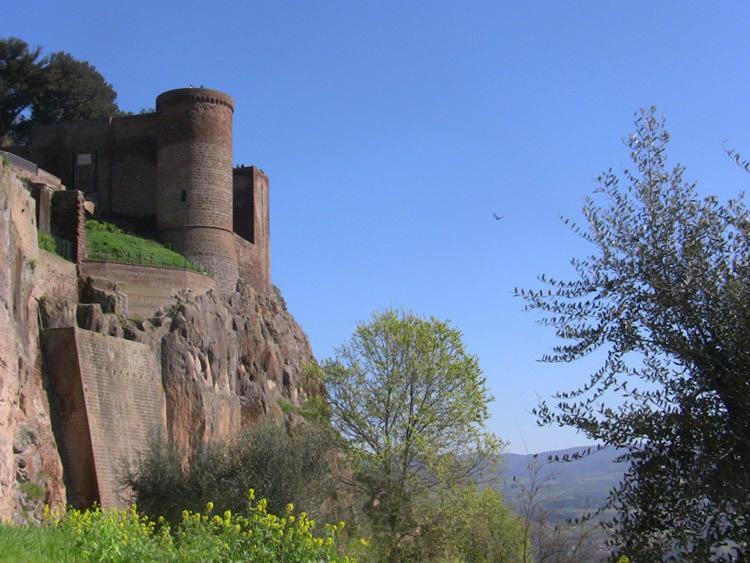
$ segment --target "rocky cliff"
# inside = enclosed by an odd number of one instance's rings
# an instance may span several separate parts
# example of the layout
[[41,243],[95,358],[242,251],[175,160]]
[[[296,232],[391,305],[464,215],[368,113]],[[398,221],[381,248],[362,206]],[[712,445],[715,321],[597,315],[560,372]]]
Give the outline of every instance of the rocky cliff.
[[173,301],[145,319],[128,318],[127,296],[115,280],[77,275],[76,266],[38,248],[33,199],[6,165],[0,171],[0,316],[0,519],[20,521],[38,518],[44,503],[59,504],[65,502],[64,469],[55,439],[56,419],[54,390],[46,382],[40,343],[40,325],[44,330],[70,326],[148,345],[156,359],[166,400],[166,428],[170,437],[186,452],[207,440],[228,438],[265,415],[288,421],[294,417],[288,406],[302,403],[308,395],[323,392],[319,384],[304,383],[303,366],[314,359],[308,341],[292,317],[279,293],[261,294],[240,280],[236,292],[222,297],[212,290],[201,295],[182,290]]
[[[40,259],[36,233],[34,201],[9,167],[0,162],[0,269],[0,519],[20,522],[37,517],[42,503],[59,504],[65,499],[61,465],[51,426],[49,405],[42,379],[42,361],[39,344],[39,330],[36,299],[44,290],[48,261]],[[54,256],[49,262],[57,263]],[[68,271],[74,275],[75,267]]]

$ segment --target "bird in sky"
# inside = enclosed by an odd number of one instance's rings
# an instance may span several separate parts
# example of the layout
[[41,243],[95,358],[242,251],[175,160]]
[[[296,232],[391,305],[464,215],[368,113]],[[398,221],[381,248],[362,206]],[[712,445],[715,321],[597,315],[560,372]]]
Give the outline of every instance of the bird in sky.
[[505,216],[500,216],[493,212],[493,217],[498,221],[502,220],[504,217]]

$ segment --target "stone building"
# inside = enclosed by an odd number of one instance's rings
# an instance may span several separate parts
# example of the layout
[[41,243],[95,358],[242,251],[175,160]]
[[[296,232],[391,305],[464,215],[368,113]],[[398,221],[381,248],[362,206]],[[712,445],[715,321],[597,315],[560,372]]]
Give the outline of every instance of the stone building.
[[99,217],[119,224],[134,232],[155,237],[203,268],[214,278],[221,292],[233,292],[239,276],[260,292],[269,292],[270,282],[268,177],[255,166],[232,168],[232,121],[234,102],[228,94],[206,88],[183,88],[164,92],[156,98],[156,112],[142,114],[62,123],[34,127],[29,145],[8,150],[37,164],[43,169],[59,177],[68,188],[82,192],[89,208]]

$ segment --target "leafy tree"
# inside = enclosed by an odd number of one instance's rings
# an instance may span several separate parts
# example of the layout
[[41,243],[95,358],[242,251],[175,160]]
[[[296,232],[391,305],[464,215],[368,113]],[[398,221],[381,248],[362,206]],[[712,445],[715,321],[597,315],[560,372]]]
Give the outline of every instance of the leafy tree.
[[458,561],[483,562],[500,562],[523,561],[524,554],[528,551],[525,541],[522,522],[504,502],[502,495],[496,489],[489,487],[480,490],[474,485],[469,485],[449,495],[447,500],[451,509],[446,512],[440,535],[436,540],[436,545],[440,546],[441,540],[448,544],[444,555],[453,556]]
[[24,121],[22,114],[31,104],[43,81],[42,72],[39,62],[40,48],[31,49],[27,43],[18,38],[12,37],[5,39],[0,39],[0,142],[4,139],[11,141],[10,137],[15,128],[21,127]]
[[500,443],[484,429],[490,397],[476,359],[465,351],[460,332],[443,321],[387,311],[373,317],[370,322],[357,327],[350,341],[337,349],[335,357],[323,364],[332,426],[339,431],[351,456],[353,474],[348,483],[365,496],[365,510],[372,525],[379,551],[389,560],[409,560],[422,548],[437,520],[445,517],[446,511],[434,510],[446,492],[470,484],[485,460],[497,451]]
[[7,143],[23,143],[29,140],[32,125],[46,124],[62,121],[106,117],[120,113],[115,101],[116,94],[112,87],[91,64],[76,59],[66,52],[58,52],[39,60],[41,48],[31,48],[21,39],[12,37],[0,40],[0,141]]
[[35,96],[32,108],[31,119],[33,124],[47,124],[60,121],[88,119],[106,117],[117,114],[119,110],[115,102],[116,94],[112,87],[90,63],[73,58],[69,53],[57,52],[44,61],[44,84]]
[[741,197],[721,205],[715,197],[698,197],[694,184],[685,181],[683,166],[668,167],[666,151],[669,135],[653,108],[637,115],[635,132],[626,141],[634,167],[624,170],[624,182],[610,169],[598,177],[595,197],[587,198],[583,211],[588,225],[571,227],[594,247],[590,256],[572,261],[577,277],[569,281],[540,277],[546,289],[516,292],[527,300],[527,309],[542,312],[541,324],[552,327],[563,342],[543,359],[553,362],[573,361],[600,351],[604,362],[581,388],[555,394],[555,404],[541,403],[536,412],[541,423],[573,426],[593,439],[624,449],[622,459],[630,462],[629,470],[609,499],[620,514],[611,522],[616,550],[639,561],[656,561],[668,556],[700,561],[748,554],[750,534],[750,217]]

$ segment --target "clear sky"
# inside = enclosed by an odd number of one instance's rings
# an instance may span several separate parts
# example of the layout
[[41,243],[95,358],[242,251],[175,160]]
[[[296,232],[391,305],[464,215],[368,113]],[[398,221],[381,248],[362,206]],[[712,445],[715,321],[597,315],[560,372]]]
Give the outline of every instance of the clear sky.
[[637,108],[655,104],[666,117],[673,136],[671,153],[699,183],[699,192],[726,197],[747,188],[750,182],[722,153],[722,140],[750,156],[750,3],[735,1],[439,2],[416,1],[106,2],[28,0],[3,3],[0,36],[15,35],[50,52],[64,50],[95,65],[116,89],[121,108],[133,111],[154,106],[155,95],[168,89],[198,84],[226,91],[235,98],[235,163],[258,164],[271,178],[272,277],[310,338],[317,357],[324,358],[374,311],[392,306],[449,319],[464,332],[467,347],[478,356],[495,398],[491,426],[518,453],[580,445],[586,440],[569,429],[538,428],[530,412],[539,398],[584,382],[590,365],[545,365],[536,361],[555,340],[512,295],[513,286],[534,286],[537,273],[568,274],[568,260],[588,249],[561,224],[560,215],[579,217],[583,199],[595,187],[592,178],[604,169],[628,164],[623,142]]

